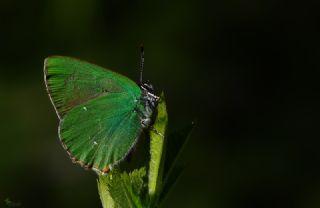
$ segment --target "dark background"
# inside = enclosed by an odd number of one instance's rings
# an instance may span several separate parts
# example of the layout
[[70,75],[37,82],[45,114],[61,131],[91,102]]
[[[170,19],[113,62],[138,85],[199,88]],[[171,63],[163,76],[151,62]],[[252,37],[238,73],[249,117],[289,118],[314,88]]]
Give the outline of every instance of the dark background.
[[320,207],[320,162],[318,113],[319,103],[319,18],[319,4],[311,1],[294,2],[258,0],[191,1],[175,0],[152,1],[54,0],[34,0],[26,1],[0,0],[0,7],[0,146],[0,208],[5,206],[4,199],[9,198],[15,202],[21,202],[22,207],[43,207],[47,208],[68,207],[100,207],[95,174],[73,164],[61,146],[57,136],[58,120],[47,96],[43,79],[43,59],[50,55],[65,55],[77,57],[123,73],[134,80],[138,80],[139,45],[143,42],[145,46],[145,77],[151,81],[159,92],[164,89],[167,100],[171,128],[178,128],[197,118],[198,124],[183,155],[188,166],[167,201],[166,207],[261,208],[296,207],[309,208]]

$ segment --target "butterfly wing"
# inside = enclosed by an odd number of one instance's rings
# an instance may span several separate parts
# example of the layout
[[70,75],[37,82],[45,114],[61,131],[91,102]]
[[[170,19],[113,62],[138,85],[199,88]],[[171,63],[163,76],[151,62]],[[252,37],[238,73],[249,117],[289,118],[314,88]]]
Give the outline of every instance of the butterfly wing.
[[140,134],[142,129],[139,116],[135,110],[140,104],[139,99],[141,95],[141,90],[134,82],[124,76],[89,63],[66,57],[51,57],[46,59],[45,64],[45,79],[50,98],[60,119],[59,134],[61,140],[65,148],[74,160],[80,163],[82,166],[94,168],[102,172],[106,171],[110,165],[114,164],[125,157],[136,142]]
[[49,95],[59,117],[61,118],[71,109],[75,106],[86,102],[92,99],[109,93],[122,92],[128,93],[128,96],[135,97],[140,96],[141,92],[136,83],[124,76],[112,71],[103,68],[93,64],[68,57],[56,56],[46,58],[44,67],[45,77],[45,81]]
[[103,96],[89,101],[70,110],[60,124],[60,137],[68,152],[73,156],[75,161],[86,167],[92,167],[103,172],[111,165],[116,163],[127,155],[136,142],[142,130],[140,123],[140,119],[138,115],[135,111],[136,102],[128,97],[127,93],[114,93],[107,96]]

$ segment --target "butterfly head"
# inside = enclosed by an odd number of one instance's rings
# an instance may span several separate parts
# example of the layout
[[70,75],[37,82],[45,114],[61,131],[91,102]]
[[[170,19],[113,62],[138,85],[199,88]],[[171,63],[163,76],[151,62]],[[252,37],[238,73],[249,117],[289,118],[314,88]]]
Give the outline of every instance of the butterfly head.
[[146,81],[141,84],[141,88],[149,92],[150,93],[154,93],[154,88],[152,84],[151,84],[149,80]]
[[153,112],[157,105],[160,98],[160,97],[154,94],[154,89],[152,84],[148,81],[141,83],[140,86],[142,93],[141,101],[142,101],[144,108],[144,109],[142,112],[141,123],[143,128],[147,128],[150,124],[151,123],[151,119]]
[[152,112],[154,108],[155,108],[160,98],[160,97],[155,94],[154,91],[153,85],[148,81],[144,81],[140,86],[140,87],[142,91],[142,99],[144,100],[145,106],[147,106],[148,109],[149,107]]
[[143,92],[145,98],[150,101],[157,102],[159,100],[159,96],[155,95],[154,92],[154,88],[152,84],[151,84],[149,80],[148,80],[144,82],[140,85],[140,87]]

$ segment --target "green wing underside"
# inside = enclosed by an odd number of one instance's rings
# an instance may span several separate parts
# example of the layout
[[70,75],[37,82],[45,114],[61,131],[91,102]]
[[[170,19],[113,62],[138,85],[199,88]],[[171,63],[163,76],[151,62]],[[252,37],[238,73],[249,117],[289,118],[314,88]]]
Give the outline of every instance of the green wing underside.
[[69,110],[76,106],[94,98],[105,95],[106,93],[123,92],[128,93],[128,96],[135,97],[139,97],[141,92],[136,83],[124,76],[112,71],[103,68],[93,64],[68,57],[55,56],[45,59],[45,77],[46,83],[51,99],[60,118],[64,116]]
[[141,125],[136,125],[140,123],[139,115],[135,111],[136,103],[130,99],[128,97],[126,93],[115,93],[107,96],[100,97],[78,106],[68,112],[60,124],[60,137],[67,149],[75,159],[80,162],[83,166],[92,167],[101,171],[109,166],[108,165],[114,164],[125,157],[134,145],[142,130]]
[[95,65],[72,58],[56,56],[45,59],[45,80],[50,97],[60,120],[59,133],[60,138],[66,149],[71,155],[75,161],[79,162],[82,166],[94,168],[101,171],[116,163],[127,155],[136,142],[142,130],[139,116],[135,109],[141,109],[142,105],[139,99],[141,95],[141,91],[137,84],[126,77],[111,71]]

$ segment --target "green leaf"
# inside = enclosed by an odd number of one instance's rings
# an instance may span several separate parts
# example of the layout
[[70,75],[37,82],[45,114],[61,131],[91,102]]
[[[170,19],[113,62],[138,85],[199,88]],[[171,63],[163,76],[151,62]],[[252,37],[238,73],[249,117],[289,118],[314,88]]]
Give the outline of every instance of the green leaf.
[[107,182],[108,178],[101,175],[97,181],[98,185],[98,190],[103,207],[104,208],[115,208],[115,204],[114,201],[111,196],[109,190],[107,186]]
[[146,169],[143,167],[144,168],[136,169],[132,172],[129,175],[130,182],[132,186],[133,191],[136,195],[141,196],[141,194],[143,191],[145,187],[144,186],[144,180],[143,180],[146,175]]
[[154,124],[150,132],[150,155],[149,170],[148,191],[152,205],[155,201],[156,203],[157,198],[160,194],[162,179],[163,168],[164,148],[165,137],[168,119],[168,117],[166,109],[166,105],[163,92],[160,97],[160,101],[157,108],[157,116]]
[[130,173],[125,172],[121,173],[117,170],[113,170],[108,174],[104,176],[99,176],[99,191],[101,200],[104,208],[136,208],[143,207],[143,203],[141,195],[143,191],[144,187],[144,182],[143,178],[146,176],[146,171],[144,167],[143,168],[137,169]]

